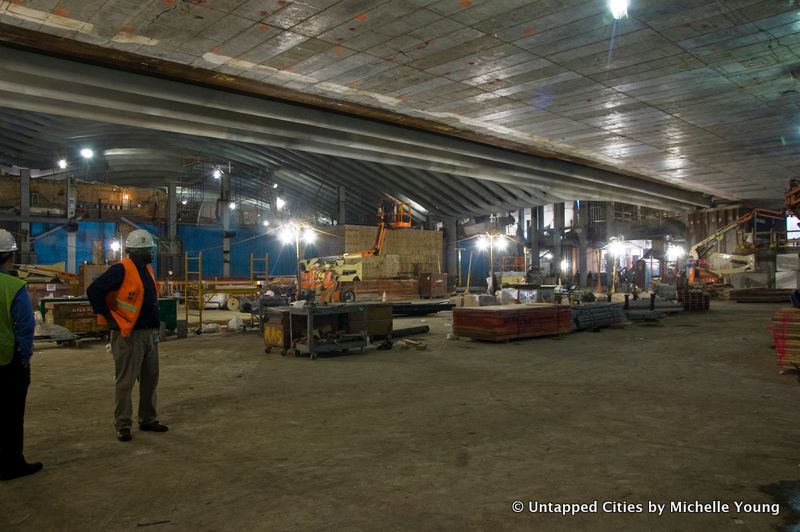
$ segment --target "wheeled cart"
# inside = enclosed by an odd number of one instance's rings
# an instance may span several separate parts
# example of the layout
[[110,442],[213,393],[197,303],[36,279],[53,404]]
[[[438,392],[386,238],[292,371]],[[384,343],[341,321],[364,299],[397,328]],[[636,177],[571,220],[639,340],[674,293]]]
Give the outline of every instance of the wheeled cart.
[[[289,309],[290,344],[294,349],[296,354],[308,354],[313,361],[319,353],[346,351],[350,349],[358,349],[363,352],[369,341],[367,329],[368,317],[368,305],[342,304]],[[305,318],[305,327],[299,327],[294,317]],[[358,330],[353,329],[352,324],[357,324]]]

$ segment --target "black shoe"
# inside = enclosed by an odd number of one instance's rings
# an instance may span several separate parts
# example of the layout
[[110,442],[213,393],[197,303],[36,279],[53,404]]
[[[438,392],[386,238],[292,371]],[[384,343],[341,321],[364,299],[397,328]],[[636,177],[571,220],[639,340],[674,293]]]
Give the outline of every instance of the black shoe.
[[169,430],[168,426],[161,424],[157,421],[153,421],[153,422],[141,424],[139,426],[139,431],[162,432],[166,432]]
[[119,441],[123,442],[127,442],[132,440],[132,437],[131,432],[129,428],[122,428],[124,429],[119,429],[117,432],[117,437]]
[[0,480],[7,481],[37,473],[43,469],[43,464],[39,461],[34,463],[25,463],[20,467],[14,469],[0,474]]

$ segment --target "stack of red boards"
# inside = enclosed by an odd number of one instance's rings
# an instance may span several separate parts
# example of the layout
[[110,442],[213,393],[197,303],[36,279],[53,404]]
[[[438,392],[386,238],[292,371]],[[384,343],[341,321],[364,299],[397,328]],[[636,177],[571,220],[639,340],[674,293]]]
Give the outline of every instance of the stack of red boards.
[[453,308],[453,330],[455,335],[486,341],[505,341],[566,333],[572,331],[572,316],[570,307],[550,304],[522,304],[516,305]]

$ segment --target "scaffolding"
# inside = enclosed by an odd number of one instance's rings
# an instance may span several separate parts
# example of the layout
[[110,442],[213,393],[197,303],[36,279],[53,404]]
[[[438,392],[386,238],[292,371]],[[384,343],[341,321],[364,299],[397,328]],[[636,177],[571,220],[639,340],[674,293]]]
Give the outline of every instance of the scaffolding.
[[198,331],[202,331],[203,323],[203,310],[205,306],[202,277],[202,252],[198,252],[196,256],[192,256],[187,252],[184,256],[184,304],[185,318],[188,328],[190,316],[197,316],[199,321],[198,327]]

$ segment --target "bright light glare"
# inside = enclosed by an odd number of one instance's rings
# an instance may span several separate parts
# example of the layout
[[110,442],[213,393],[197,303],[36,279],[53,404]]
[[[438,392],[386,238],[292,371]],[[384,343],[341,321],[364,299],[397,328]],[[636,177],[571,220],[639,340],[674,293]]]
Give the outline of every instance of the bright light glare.
[[278,197],[276,200],[276,205],[278,210],[281,210],[286,204],[285,200],[281,199],[283,198]]
[[316,241],[317,235],[315,231],[311,228],[304,228],[302,235],[302,240],[306,243],[312,243]]
[[620,19],[627,16],[628,0],[609,0],[609,8],[614,19]]
[[489,238],[485,236],[482,236],[477,239],[476,244],[477,249],[481,251],[487,250],[490,246],[490,242]]
[[506,249],[508,245],[508,241],[507,239],[503,237],[499,237],[499,238],[494,239],[494,246],[496,250],[502,251]]
[[91,159],[94,155],[94,153],[92,149],[87,148],[83,148],[80,152],[81,156],[86,159]]
[[115,240],[111,242],[110,247],[112,251],[116,252],[120,250],[121,248],[120,242]]
[[667,257],[669,261],[676,261],[681,258],[685,256],[685,250],[682,246],[676,245],[670,245],[667,250]]
[[275,189],[279,188],[278,187],[278,184],[276,183],[274,183],[272,188]]
[[235,210],[236,208],[236,203],[232,201],[229,203],[229,207],[231,210]]
[[561,261],[561,271],[565,273],[567,272],[569,268],[569,264],[568,260],[565,259]]
[[553,255],[552,254],[548,252],[542,257],[547,260],[551,260],[553,257]]
[[281,228],[281,229],[278,235],[279,239],[283,244],[287,245],[293,243],[295,239],[295,232],[291,226],[285,226]]
[[611,255],[616,256],[620,256],[625,255],[626,251],[626,247],[624,243],[620,241],[616,240],[611,242],[608,246],[608,251]]
[[270,224],[271,223],[267,220],[264,220],[262,223],[262,224],[264,227],[268,227]]
[[181,201],[182,206],[183,205],[187,205],[188,201],[184,199],[184,200]]
[[66,159],[60,159],[57,164],[58,164],[58,167],[63,170],[67,168],[67,163]]
[[219,168],[215,168],[212,173],[214,179],[220,179],[222,172]]

